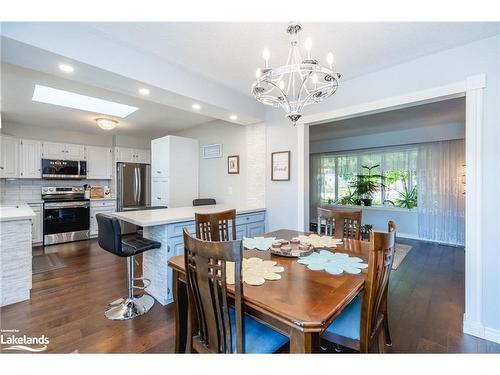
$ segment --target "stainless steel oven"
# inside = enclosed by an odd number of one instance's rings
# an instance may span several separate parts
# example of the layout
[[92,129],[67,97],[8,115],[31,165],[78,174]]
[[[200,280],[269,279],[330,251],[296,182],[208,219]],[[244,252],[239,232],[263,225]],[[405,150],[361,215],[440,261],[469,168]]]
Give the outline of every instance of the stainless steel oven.
[[87,174],[86,171],[86,161],[62,160],[46,159],[42,159],[42,178],[47,179],[85,179]]
[[73,188],[47,188],[43,187],[42,196],[44,203],[43,220],[44,244],[45,245],[82,240],[90,238],[90,201],[83,198],[83,188],[79,187]]

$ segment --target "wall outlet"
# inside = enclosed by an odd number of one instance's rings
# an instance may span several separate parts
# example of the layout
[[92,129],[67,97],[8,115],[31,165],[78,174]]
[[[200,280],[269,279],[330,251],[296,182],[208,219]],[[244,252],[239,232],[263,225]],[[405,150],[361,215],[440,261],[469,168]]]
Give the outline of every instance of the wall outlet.
[[230,185],[227,190],[228,194],[228,195],[232,195],[233,193],[233,189]]

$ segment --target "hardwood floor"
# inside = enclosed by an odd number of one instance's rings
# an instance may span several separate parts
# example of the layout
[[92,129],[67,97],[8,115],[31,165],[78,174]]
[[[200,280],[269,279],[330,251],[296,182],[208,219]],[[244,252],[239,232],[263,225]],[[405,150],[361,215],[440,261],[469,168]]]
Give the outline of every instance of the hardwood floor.
[[[163,307],[158,303],[145,315],[129,321],[111,321],[106,319],[103,312],[108,303],[126,294],[126,261],[102,250],[94,240],[47,247],[46,251],[59,253],[67,266],[48,273],[33,275],[32,300],[0,308],[0,324],[2,329],[17,329],[20,335],[38,336],[44,334],[50,338],[47,352],[64,353],[78,352],[85,353],[172,353],[174,349],[174,316],[173,305]],[[455,248],[422,242],[399,239],[399,242],[410,244],[413,248],[398,269],[391,274],[389,297],[389,314],[393,346],[387,350],[395,353],[492,352],[500,353],[500,345],[463,334],[461,330],[464,307],[464,248]]]

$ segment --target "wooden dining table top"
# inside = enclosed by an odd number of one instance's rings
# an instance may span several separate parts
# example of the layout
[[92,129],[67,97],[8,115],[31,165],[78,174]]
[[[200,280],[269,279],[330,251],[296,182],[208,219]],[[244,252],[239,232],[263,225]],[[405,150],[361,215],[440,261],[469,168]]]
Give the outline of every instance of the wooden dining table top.
[[[350,274],[332,275],[324,271],[310,271],[305,265],[297,263],[297,258],[291,258],[273,255],[268,251],[251,250],[245,249],[243,254],[244,258],[257,257],[266,260],[272,260],[284,268],[280,280],[270,280],[259,286],[243,285],[243,296],[245,305],[261,312],[269,314],[285,324],[311,332],[322,332],[335,318],[342,310],[363,288],[367,270],[362,270],[360,274]],[[358,257],[367,263],[370,245],[367,241],[345,239],[344,243],[328,250],[335,252],[339,252]],[[274,237],[288,240],[299,235],[309,233],[290,230],[279,230],[265,233],[263,237]],[[169,260],[168,265],[181,274],[185,274],[184,256],[175,256]],[[228,285],[229,293],[234,292],[234,286]]]

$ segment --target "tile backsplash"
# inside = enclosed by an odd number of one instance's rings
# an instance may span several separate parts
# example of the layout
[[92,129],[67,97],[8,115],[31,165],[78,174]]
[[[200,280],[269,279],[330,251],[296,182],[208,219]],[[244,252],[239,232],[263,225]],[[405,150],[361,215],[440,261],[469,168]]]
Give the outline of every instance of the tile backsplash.
[[0,179],[0,201],[7,203],[22,201],[20,202],[39,201],[41,198],[41,188],[45,186],[81,186],[85,184],[88,184],[92,186],[109,186],[114,196],[114,188],[112,180],[53,180],[31,179]]

